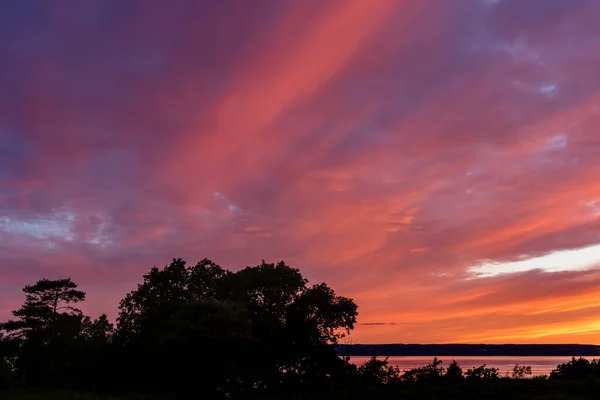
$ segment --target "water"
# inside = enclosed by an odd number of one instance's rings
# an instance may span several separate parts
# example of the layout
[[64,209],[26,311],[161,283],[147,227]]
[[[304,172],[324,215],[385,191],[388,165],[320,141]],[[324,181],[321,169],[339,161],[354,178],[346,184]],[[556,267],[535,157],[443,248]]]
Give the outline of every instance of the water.
[[[478,356],[446,356],[437,358],[443,361],[442,366],[447,367],[455,359],[465,372],[467,369],[480,366],[485,363],[487,367],[499,368],[500,375],[511,374],[513,367],[517,364],[524,366],[531,366],[533,376],[538,375],[549,375],[552,370],[558,365],[569,361],[572,357],[558,356],[536,356],[532,357],[514,356],[496,356],[492,357]],[[424,366],[431,363],[434,358],[430,356],[390,356],[388,359],[390,365],[398,367],[402,371]],[[360,365],[369,360],[370,356],[355,356],[350,358],[350,362]],[[586,357],[591,360],[593,357]]]

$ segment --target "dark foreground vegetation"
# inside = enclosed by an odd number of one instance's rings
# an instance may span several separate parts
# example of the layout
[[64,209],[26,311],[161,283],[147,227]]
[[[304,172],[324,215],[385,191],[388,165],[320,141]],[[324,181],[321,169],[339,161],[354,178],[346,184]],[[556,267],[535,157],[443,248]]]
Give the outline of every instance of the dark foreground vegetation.
[[163,269],[152,268],[135,290],[126,295],[119,305],[119,313],[115,327],[104,314],[96,319],[85,316],[77,307],[87,296],[69,279],[41,280],[24,288],[25,302],[21,308],[13,312],[14,318],[0,325],[0,399],[56,400],[71,399],[217,399],[221,398],[310,399],[324,398],[347,399],[387,398],[394,399],[597,399],[600,393],[600,362],[578,358],[557,367],[549,377],[531,377],[531,368],[516,365],[510,377],[501,377],[498,370],[484,366],[463,371],[456,361],[444,369],[436,358],[430,365],[402,372],[375,355],[359,368],[338,355],[337,343],[354,328],[358,309],[352,299],[336,295],[326,284],[309,285],[299,272],[283,263],[271,264],[264,263],[235,272],[225,270],[207,259],[189,267],[179,258]]

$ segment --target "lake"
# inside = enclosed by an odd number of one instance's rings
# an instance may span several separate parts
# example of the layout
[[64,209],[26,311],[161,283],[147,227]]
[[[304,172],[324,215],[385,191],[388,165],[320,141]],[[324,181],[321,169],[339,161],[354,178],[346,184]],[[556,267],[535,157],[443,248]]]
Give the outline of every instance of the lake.
[[[515,364],[532,367],[532,375],[549,375],[552,370],[559,364],[569,361],[572,357],[558,356],[535,356],[531,357],[517,356],[496,356],[492,357],[476,356],[445,356],[437,358],[443,361],[442,366],[446,367],[455,359],[465,372],[469,368],[481,366],[484,363],[488,367],[498,368],[501,374],[511,373]],[[427,356],[390,356],[388,360],[390,364],[397,367],[401,370],[407,370],[423,366],[432,362],[433,357]],[[350,362],[360,365],[369,360],[369,356],[354,356],[350,358]],[[591,360],[594,357],[584,357]]]

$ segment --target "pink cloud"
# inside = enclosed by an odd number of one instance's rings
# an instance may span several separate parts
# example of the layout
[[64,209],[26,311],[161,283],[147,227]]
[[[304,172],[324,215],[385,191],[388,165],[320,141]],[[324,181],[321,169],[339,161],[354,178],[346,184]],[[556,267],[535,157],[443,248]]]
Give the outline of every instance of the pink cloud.
[[43,277],[70,276],[89,293],[86,312],[115,314],[118,301],[150,267],[180,256],[191,262],[207,257],[233,270],[265,260],[285,259],[313,281],[327,281],[341,294],[356,298],[362,318],[353,335],[356,342],[538,341],[542,342],[589,341],[600,329],[593,320],[598,282],[596,269],[550,273],[540,270],[472,280],[468,269],[487,259],[499,263],[598,244],[600,177],[598,53],[598,6],[593,2],[532,1],[527,3],[505,0],[492,5],[473,0],[447,4],[425,1],[353,1],[255,2],[251,7],[232,2],[181,3],[166,10],[155,2],[68,7],[49,4],[34,12],[17,7],[0,18],[0,34],[9,39],[0,48],[5,60],[0,73],[0,165],[0,320],[20,301],[19,287]]

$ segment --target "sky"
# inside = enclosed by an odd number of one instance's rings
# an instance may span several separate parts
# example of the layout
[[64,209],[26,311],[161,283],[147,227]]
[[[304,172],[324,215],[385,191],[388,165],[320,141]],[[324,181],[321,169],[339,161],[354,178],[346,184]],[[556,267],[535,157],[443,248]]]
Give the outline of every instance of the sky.
[[326,282],[340,295],[353,298],[359,306],[358,324],[346,343],[600,343],[600,2],[583,0],[301,0],[140,1],[0,0],[0,321],[25,300],[20,288],[41,278],[71,277],[89,296],[82,310],[94,316],[104,312],[114,319],[119,301],[152,266],[163,266],[178,256],[192,264],[206,257],[231,270],[281,260],[298,269],[313,283]]

